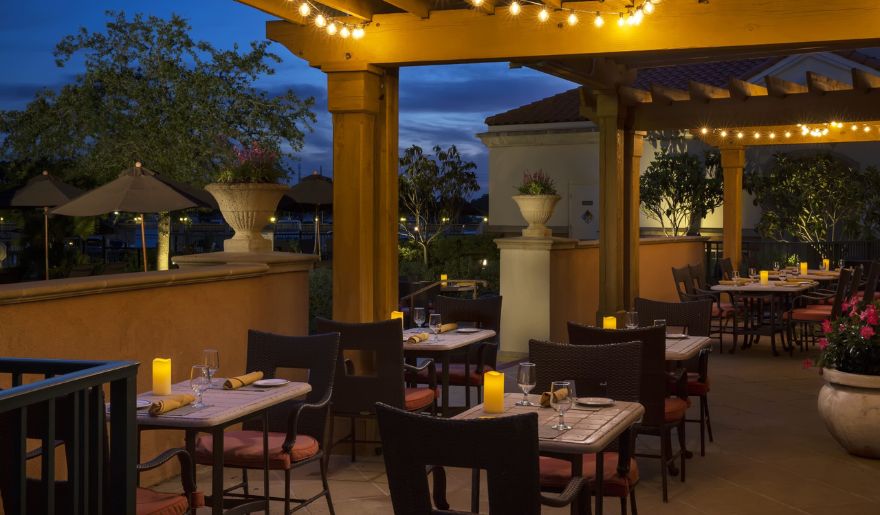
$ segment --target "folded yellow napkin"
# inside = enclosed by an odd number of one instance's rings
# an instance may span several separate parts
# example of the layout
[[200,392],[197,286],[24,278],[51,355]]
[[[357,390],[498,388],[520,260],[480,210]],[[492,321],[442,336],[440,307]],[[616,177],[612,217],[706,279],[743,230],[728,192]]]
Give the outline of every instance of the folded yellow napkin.
[[243,375],[229,378],[228,377],[224,383],[223,388],[227,390],[240,388],[240,387],[248,385],[263,378],[263,374],[260,370]]
[[810,275],[829,276],[835,276],[839,275],[839,272],[831,271],[817,270],[819,271],[810,271]]
[[412,344],[416,344],[428,340],[431,336],[427,333],[423,332],[421,333],[412,334],[407,338],[406,343]]
[[557,401],[563,400],[568,397],[568,388],[563,388],[558,390],[557,390],[551,394],[550,392],[544,392],[541,397],[540,402],[541,407],[551,407],[551,395],[555,397]]
[[149,409],[149,415],[158,415],[163,414],[187,405],[193,402],[196,398],[192,395],[184,394],[177,394],[173,395],[165,396],[161,399],[153,401]]
[[808,282],[808,280],[798,277],[788,277],[784,280],[787,282],[799,283],[802,282]]
[[748,279],[741,279],[737,280],[719,280],[719,284],[721,285],[738,286],[749,284],[751,281]]
[[440,328],[440,333],[443,333],[453,331],[457,329],[458,328],[457,323],[448,323],[446,324],[442,324]]

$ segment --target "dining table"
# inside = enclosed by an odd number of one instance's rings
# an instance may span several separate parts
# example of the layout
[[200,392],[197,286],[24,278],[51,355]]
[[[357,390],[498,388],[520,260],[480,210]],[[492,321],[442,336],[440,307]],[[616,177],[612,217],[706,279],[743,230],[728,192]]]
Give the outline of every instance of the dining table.
[[667,362],[676,362],[687,361],[695,357],[703,349],[711,345],[711,338],[707,336],[699,336],[683,335],[679,337],[667,335],[666,342],[665,358]]
[[[583,476],[583,454],[596,453],[596,492],[603,492],[604,462],[603,452],[611,444],[617,440],[619,455],[617,473],[625,478],[629,472],[631,427],[642,418],[645,410],[641,403],[617,401],[605,406],[586,406],[576,403],[565,414],[565,421],[573,429],[560,431],[552,428],[558,420],[558,413],[553,409],[540,407],[540,395],[529,395],[528,399],[533,406],[520,406],[515,404],[523,398],[522,393],[504,393],[504,408],[502,413],[486,413],[482,403],[452,417],[456,419],[487,419],[535,412],[538,416],[538,441],[540,454],[569,460],[572,465],[572,476]],[[472,512],[479,512],[479,470],[472,473]],[[595,512],[602,515],[603,495],[597,495],[595,501]]]
[[[175,429],[184,430],[187,450],[195,461],[195,440],[198,433],[211,433],[213,440],[212,473],[212,495],[208,500],[213,515],[222,514],[224,509],[223,463],[224,459],[223,434],[228,427],[252,419],[262,418],[263,424],[264,474],[265,512],[269,512],[269,463],[268,440],[268,409],[281,403],[302,397],[311,391],[309,383],[292,381],[280,386],[262,387],[250,385],[231,390],[223,389],[224,378],[214,378],[214,384],[202,393],[204,407],[198,408],[190,404],[159,415],[150,415],[147,409],[138,410],[136,419],[139,429]],[[172,385],[172,394],[193,394],[189,381]],[[152,402],[164,398],[149,391],[137,396],[138,401]]]

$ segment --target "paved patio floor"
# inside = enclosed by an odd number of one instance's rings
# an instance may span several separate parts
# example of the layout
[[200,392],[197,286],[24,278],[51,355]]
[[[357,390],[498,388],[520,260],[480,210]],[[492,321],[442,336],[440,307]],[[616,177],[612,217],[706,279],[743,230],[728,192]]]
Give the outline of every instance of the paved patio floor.
[[[815,369],[804,369],[803,361],[808,355],[772,357],[766,343],[734,355],[713,353],[710,362],[712,385],[710,398],[716,442],[708,445],[705,458],[697,454],[688,463],[686,484],[671,477],[668,504],[661,503],[659,467],[656,460],[640,459],[641,480],[636,489],[639,511],[643,514],[730,514],[785,515],[789,514],[880,515],[880,462],[852,457],[844,452],[828,434],[817,413],[816,396],[823,382]],[[346,456],[332,457],[330,471],[330,486],[337,514],[392,514],[382,457],[366,457],[352,464]],[[468,510],[470,492],[469,471],[451,469],[449,473],[448,497],[453,509]],[[309,495],[321,486],[316,466],[294,474],[293,490],[300,495]],[[688,423],[688,446],[698,452],[698,425]],[[328,513],[325,501],[319,500],[309,507],[307,513],[316,514]],[[208,467],[199,467],[199,484],[203,489],[210,486]],[[605,513],[620,513],[617,499],[606,499]],[[640,447],[659,448],[658,438],[642,437]],[[282,492],[281,475],[273,475],[272,492]],[[179,490],[179,480],[173,480],[162,485],[162,489]],[[237,470],[226,470],[230,482],[240,475]],[[543,513],[568,513],[565,509],[547,509]],[[690,416],[696,417],[696,402]],[[278,505],[273,513],[284,511]],[[255,484],[253,490],[259,492],[261,487]],[[481,512],[488,513],[485,503]]]

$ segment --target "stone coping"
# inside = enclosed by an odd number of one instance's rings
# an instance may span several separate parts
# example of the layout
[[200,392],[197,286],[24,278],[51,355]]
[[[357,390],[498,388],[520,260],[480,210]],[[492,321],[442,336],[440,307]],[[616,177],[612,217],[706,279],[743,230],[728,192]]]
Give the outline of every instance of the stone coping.
[[172,286],[242,279],[266,275],[269,271],[269,265],[257,263],[207,266],[195,269],[182,269],[163,271],[141,272],[37,281],[0,285],[0,305],[22,303],[108,293]]
[[[692,243],[709,241],[709,238],[704,236],[683,236],[673,237],[652,236],[648,237],[640,237],[640,245],[653,245],[675,243]],[[577,242],[577,248],[591,248],[599,246],[599,240],[582,240]]]
[[217,252],[176,256],[171,260],[182,269],[188,269],[227,264],[263,264],[269,266],[269,274],[301,271],[310,271],[318,260],[317,256],[310,254],[306,254],[283,252],[224,252]]
[[[574,240],[556,237],[548,238],[541,238],[518,236],[499,238],[494,240],[499,249],[521,249],[544,250],[558,250],[592,248],[599,248],[599,240]],[[681,236],[677,237],[640,237],[640,245],[651,245],[677,243],[700,243],[710,240],[707,236]]]

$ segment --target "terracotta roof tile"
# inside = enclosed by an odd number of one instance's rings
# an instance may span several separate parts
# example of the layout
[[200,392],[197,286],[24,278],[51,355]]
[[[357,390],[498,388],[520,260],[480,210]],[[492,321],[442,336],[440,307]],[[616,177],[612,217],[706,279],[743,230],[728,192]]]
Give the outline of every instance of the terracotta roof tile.
[[503,125],[549,123],[586,121],[579,113],[579,96],[578,89],[576,88],[553,96],[486,118],[485,123],[489,125]]

